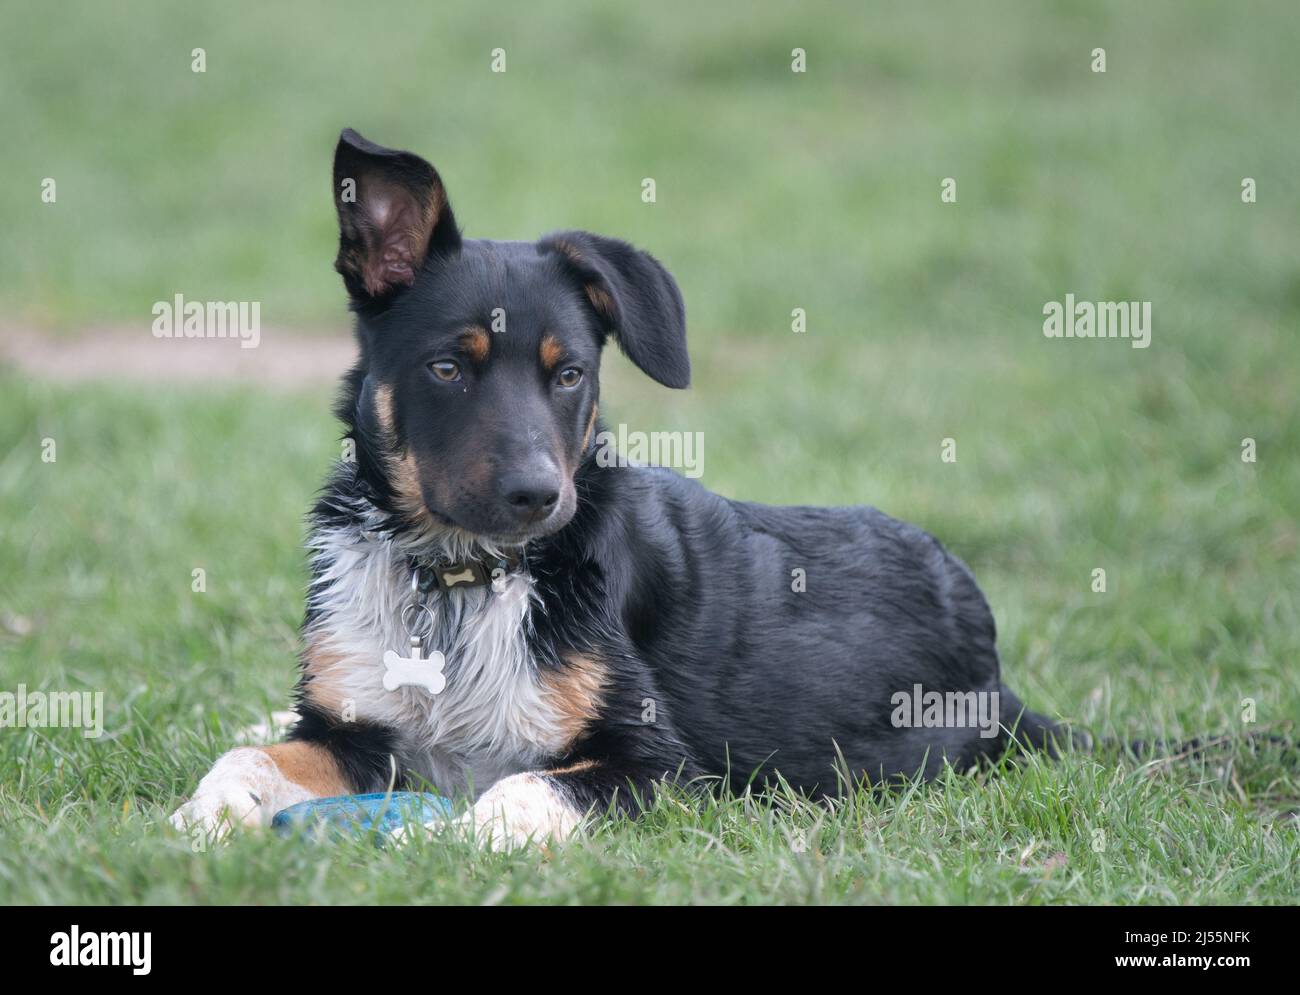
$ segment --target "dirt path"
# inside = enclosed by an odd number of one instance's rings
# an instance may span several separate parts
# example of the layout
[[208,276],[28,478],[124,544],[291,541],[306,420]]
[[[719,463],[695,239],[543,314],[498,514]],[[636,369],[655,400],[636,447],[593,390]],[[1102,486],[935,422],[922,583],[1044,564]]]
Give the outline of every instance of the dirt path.
[[337,380],[353,361],[356,350],[350,333],[345,330],[321,334],[263,328],[257,348],[242,348],[239,339],[155,339],[149,329],[114,327],[89,329],[80,334],[62,335],[5,326],[0,328],[0,363],[37,378],[70,382],[105,380],[133,382],[213,383],[225,385],[242,382],[279,388],[313,386]]

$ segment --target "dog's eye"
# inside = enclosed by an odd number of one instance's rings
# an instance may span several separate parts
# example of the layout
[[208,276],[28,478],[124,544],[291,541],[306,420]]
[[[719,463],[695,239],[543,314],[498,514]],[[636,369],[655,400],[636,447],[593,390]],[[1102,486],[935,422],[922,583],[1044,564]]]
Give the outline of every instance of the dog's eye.
[[557,381],[561,387],[568,388],[576,387],[583,380],[583,372],[579,369],[575,367],[569,367],[562,370],[558,376]]
[[461,380],[461,369],[458,363],[448,360],[434,361],[428,365],[430,370],[438,379],[447,382],[455,382]]

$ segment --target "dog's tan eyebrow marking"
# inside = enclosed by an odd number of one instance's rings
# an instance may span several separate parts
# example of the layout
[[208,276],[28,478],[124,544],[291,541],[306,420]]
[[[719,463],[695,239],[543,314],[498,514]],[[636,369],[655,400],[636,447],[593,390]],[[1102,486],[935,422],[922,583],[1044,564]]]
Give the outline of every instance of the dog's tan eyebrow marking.
[[539,352],[543,368],[549,371],[555,367],[563,356],[564,350],[558,339],[548,333],[542,337]]
[[459,340],[459,344],[464,351],[473,361],[481,363],[487,359],[491,349],[491,338],[487,330],[480,326],[470,326],[461,333]]

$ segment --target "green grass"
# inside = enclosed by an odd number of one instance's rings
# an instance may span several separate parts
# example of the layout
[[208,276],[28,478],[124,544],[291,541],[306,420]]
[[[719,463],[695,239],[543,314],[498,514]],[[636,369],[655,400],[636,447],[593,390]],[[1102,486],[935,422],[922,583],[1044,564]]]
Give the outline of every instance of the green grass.
[[[414,4],[406,16],[358,17],[354,5],[197,10],[140,4],[84,4],[52,21],[44,7],[12,12],[0,45],[0,80],[13,121],[0,252],[0,298],[13,318],[65,330],[108,320],[147,330],[155,299],[260,299],[268,326],[342,325],[327,188],[331,144],[341,125],[427,154],[440,168],[467,234],[512,238],[575,225],[623,235],[651,249],[676,272],[688,301],[696,386],[670,395],[610,356],[602,411],[636,428],[704,431],[706,485],[726,495],[773,502],[871,503],[932,530],[973,566],[997,616],[1007,681],[1034,707],[1116,737],[1244,732],[1242,700],[1255,702],[1259,725],[1284,728],[1300,714],[1300,419],[1300,236],[1293,166],[1300,160],[1296,16],[1290,5],[1121,4],[757,5],[727,16],[702,5],[601,8]],[[327,393],[36,383],[0,370],[0,687],[103,690],[106,736],[92,741],[75,730],[0,730],[0,900],[35,902],[1294,902],[1300,899],[1300,771],[1294,758],[1235,747],[1212,762],[1164,766],[1080,756],[820,807],[789,799],[659,804],[647,819],[550,853],[497,857],[442,841],[398,854],[339,844],[326,852],[255,837],[199,853],[159,824],[242,727],[285,704],[305,578],[300,520],[338,446]],[[1064,296],[1153,301],[1153,346],[1044,339],[1041,306]],[[787,71],[794,45],[809,50],[807,76]],[[58,178],[58,204],[39,203],[41,177]],[[958,204],[939,204],[942,177],[958,178]],[[208,74],[188,72],[193,46],[208,48]],[[1108,48],[1108,73],[1087,71],[1093,46]],[[1258,179],[1260,203],[1240,202],[1241,177]],[[641,177],[658,180],[659,203],[639,202]],[[808,309],[809,333],[790,333],[791,308]],[[486,71],[495,46],[508,49],[508,73]],[[1242,438],[1257,439],[1259,462],[1240,461]],[[957,439],[957,464],[939,461],[943,438]],[[1107,594],[1089,590],[1094,567],[1107,569]],[[45,437],[58,441],[57,463],[40,461]],[[207,571],[207,593],[190,591],[196,567]]]

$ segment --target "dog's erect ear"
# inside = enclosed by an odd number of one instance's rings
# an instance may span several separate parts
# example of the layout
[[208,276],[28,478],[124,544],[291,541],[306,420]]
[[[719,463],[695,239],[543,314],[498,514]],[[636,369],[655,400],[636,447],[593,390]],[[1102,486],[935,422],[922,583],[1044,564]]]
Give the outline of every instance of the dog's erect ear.
[[557,252],[584,288],[586,296],[608,334],[613,334],[628,357],[644,372],[666,387],[683,388],[690,384],[690,366],[686,343],[685,312],[681,294],[672,276],[653,257],[620,240],[574,231],[549,234],[538,243],[541,250]]
[[380,299],[412,283],[430,251],[454,251],[459,245],[459,235],[442,182],[433,166],[417,155],[374,145],[349,128],[340,134],[333,165],[334,196],[340,227],[339,250],[335,265],[354,300]]

